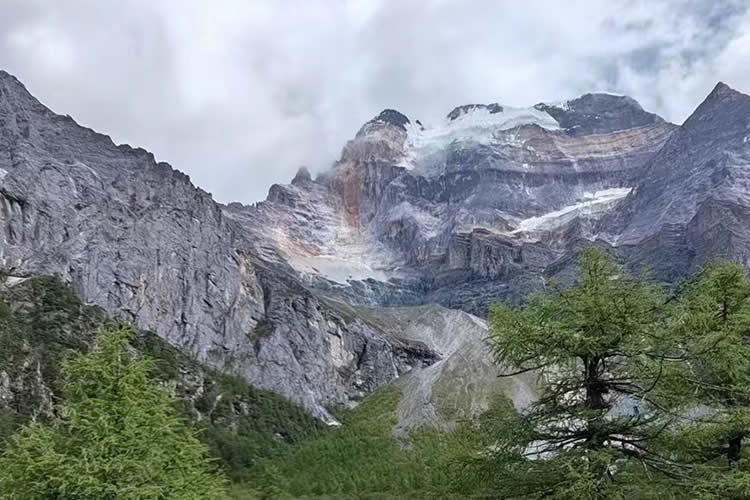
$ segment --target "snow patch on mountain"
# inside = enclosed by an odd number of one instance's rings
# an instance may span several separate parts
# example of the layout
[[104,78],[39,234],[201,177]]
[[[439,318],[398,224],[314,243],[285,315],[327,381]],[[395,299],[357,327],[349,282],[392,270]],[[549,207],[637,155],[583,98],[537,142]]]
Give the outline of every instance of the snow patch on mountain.
[[494,111],[487,108],[479,107],[468,110],[454,118],[446,118],[439,125],[432,127],[414,123],[407,124],[406,155],[400,165],[410,169],[424,164],[425,160],[445,152],[447,147],[455,142],[467,142],[483,144],[490,144],[496,141],[496,132],[512,129],[524,125],[536,125],[549,130],[560,130],[560,125],[553,117],[544,111],[533,108],[522,108],[502,107],[502,111]]
[[339,214],[329,213],[330,207],[318,206],[318,215],[326,213],[326,223],[316,228],[311,228],[308,220],[299,221],[300,225],[308,228],[306,244],[301,244],[296,238],[299,233],[288,233],[284,230],[276,231],[270,230],[276,233],[276,245],[281,251],[290,266],[305,277],[320,276],[337,283],[346,285],[349,281],[373,279],[386,282],[391,277],[385,270],[385,262],[389,260],[384,250],[375,242],[370,241],[354,228],[342,220]]
[[580,215],[592,215],[607,210],[626,196],[631,192],[632,188],[628,187],[624,188],[613,188],[592,192],[585,192],[582,200],[572,205],[566,206],[561,209],[538,216],[521,220],[517,228],[509,232],[509,234],[530,233],[551,230],[563,224]]
[[320,275],[334,282],[345,285],[350,281],[373,279],[384,282],[389,280],[389,274],[383,270],[377,269],[365,258],[366,251],[362,248],[362,252],[357,255],[353,253],[347,256],[333,255],[288,255],[290,265],[299,272],[314,275]]
[[413,205],[407,201],[404,201],[388,210],[387,215],[388,222],[394,222],[406,220],[414,221],[421,230],[424,238],[429,239],[438,235],[444,223],[441,219],[420,208]]
[[570,109],[570,101],[558,101],[556,102],[547,102],[541,103],[545,106],[561,109],[565,111],[571,110]]

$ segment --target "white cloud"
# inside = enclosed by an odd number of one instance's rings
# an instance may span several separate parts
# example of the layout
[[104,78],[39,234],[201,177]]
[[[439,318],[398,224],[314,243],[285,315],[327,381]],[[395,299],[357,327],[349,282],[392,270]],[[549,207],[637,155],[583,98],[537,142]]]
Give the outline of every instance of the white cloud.
[[396,0],[367,1],[293,0],[263,2],[178,0],[92,1],[4,0],[0,31],[0,67],[17,75],[38,98],[60,113],[71,114],[82,123],[113,136],[116,141],[142,146],[185,172],[220,201],[254,201],[264,197],[271,182],[287,182],[301,163],[320,171],[329,165],[362,123],[388,106],[414,117],[433,121],[461,103],[496,101],[514,106],[573,97],[590,90],[605,90],[632,95],[647,108],[680,123],[720,79],[740,90],[749,91],[750,18],[744,1],[650,0],[531,1],[524,4],[492,1]]

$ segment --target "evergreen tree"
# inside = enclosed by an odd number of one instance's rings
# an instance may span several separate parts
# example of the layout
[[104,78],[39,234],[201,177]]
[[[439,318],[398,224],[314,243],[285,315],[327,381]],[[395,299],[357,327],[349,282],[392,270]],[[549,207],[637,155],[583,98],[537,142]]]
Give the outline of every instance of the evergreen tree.
[[540,497],[588,499],[629,497],[633,471],[644,469],[672,476],[681,474],[679,464],[653,450],[650,443],[663,433],[673,419],[663,408],[658,391],[663,373],[672,369],[676,346],[663,327],[665,319],[665,300],[663,290],[649,284],[644,277],[633,277],[598,250],[591,248],[582,251],[579,283],[571,289],[555,289],[548,293],[530,298],[525,308],[520,310],[503,305],[495,305],[490,312],[491,338],[497,362],[506,369],[503,377],[534,371],[540,378],[538,400],[518,415],[506,414],[505,420],[495,425],[497,442],[491,451],[476,456],[469,469],[484,475],[483,480],[491,482],[499,498],[536,498]]
[[704,269],[694,278],[684,285],[674,306],[672,327],[680,339],[686,362],[682,365],[683,371],[674,374],[670,388],[674,395],[682,399],[682,424],[664,445],[674,453],[678,453],[699,467],[690,482],[703,498],[750,498],[750,468],[747,462],[748,453],[743,444],[750,433],[750,284],[741,265],[725,262],[715,262]]
[[273,464],[268,464],[265,469],[265,473],[261,478],[258,490],[260,494],[259,499],[262,500],[281,500],[291,498],[291,496],[285,492],[282,486],[284,483],[284,479],[279,470]]
[[168,391],[155,385],[151,379],[152,361],[145,359],[135,359],[128,350],[127,339],[132,334],[128,328],[101,333],[94,349],[65,363],[63,367],[64,380],[63,399],[58,418],[49,425],[35,423],[22,429],[10,442],[0,460],[0,500],[40,500],[54,498],[73,500],[225,499],[225,480],[216,471],[207,454],[207,450],[178,416],[174,399]]

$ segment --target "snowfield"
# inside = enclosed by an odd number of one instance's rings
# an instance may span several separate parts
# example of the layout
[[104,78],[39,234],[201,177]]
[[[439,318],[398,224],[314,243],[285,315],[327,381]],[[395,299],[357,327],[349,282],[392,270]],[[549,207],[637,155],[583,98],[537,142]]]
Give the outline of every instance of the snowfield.
[[469,142],[483,144],[489,144],[495,141],[495,134],[500,131],[508,130],[524,125],[534,124],[549,130],[560,130],[559,123],[547,113],[531,107],[527,108],[503,107],[503,111],[492,113],[486,108],[475,108],[463,113],[455,119],[445,118],[439,125],[432,127],[428,126],[424,127],[414,122],[407,124],[406,156],[401,165],[407,168],[421,166],[431,158],[445,153],[447,147],[454,142]]
[[360,255],[339,256],[333,255],[288,255],[289,261],[293,268],[299,272],[312,275],[320,275],[336,283],[345,285],[350,281],[373,279],[386,282],[391,276],[383,270],[374,269],[365,257],[366,253],[363,249]]
[[550,230],[567,222],[577,216],[583,214],[590,215],[611,208],[611,205],[619,201],[630,193],[632,188],[629,187],[625,188],[614,188],[597,191],[593,193],[585,191],[583,200],[577,203],[546,214],[521,220],[517,228],[508,234],[527,233]]

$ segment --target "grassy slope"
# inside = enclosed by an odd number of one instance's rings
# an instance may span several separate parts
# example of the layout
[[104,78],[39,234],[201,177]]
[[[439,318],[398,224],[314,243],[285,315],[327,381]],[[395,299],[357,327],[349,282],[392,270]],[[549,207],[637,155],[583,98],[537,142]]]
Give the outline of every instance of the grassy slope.
[[[402,440],[393,436],[392,431],[396,422],[395,409],[402,394],[396,387],[390,386],[379,390],[365,400],[358,408],[341,413],[342,427],[301,444],[290,454],[266,462],[264,475],[258,476],[251,484],[235,487],[235,497],[239,500],[255,498],[362,499],[455,499],[478,498],[475,488],[460,481],[459,470],[456,465],[458,459],[488,446],[476,424],[462,424],[449,433],[425,428],[410,433],[408,440]],[[495,408],[499,411],[508,411],[508,402],[499,399]]]

